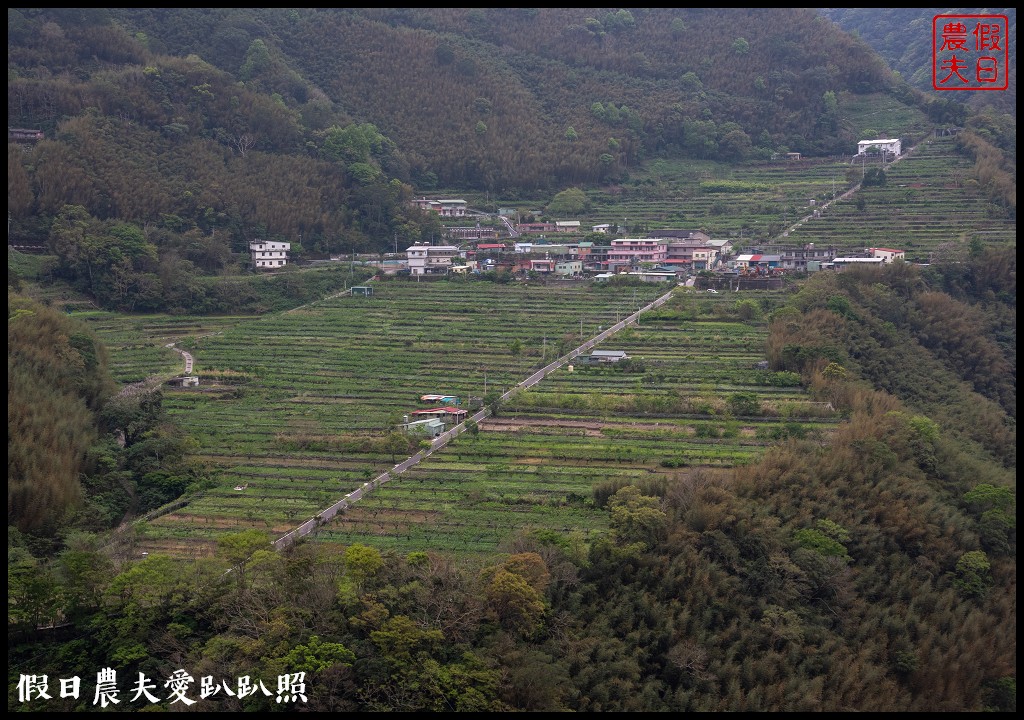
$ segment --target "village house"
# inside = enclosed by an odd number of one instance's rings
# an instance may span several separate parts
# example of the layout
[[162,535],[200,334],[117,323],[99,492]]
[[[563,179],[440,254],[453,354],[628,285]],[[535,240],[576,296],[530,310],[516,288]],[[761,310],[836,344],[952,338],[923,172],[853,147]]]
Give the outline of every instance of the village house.
[[749,248],[750,253],[757,253],[778,255],[780,259],[778,266],[786,270],[805,271],[816,269],[816,265],[809,268],[808,264],[812,262],[825,263],[830,262],[837,253],[837,249],[833,246],[816,246],[814,242],[801,245],[768,244]]
[[592,226],[592,232],[604,234],[608,234],[611,233],[612,224],[599,224]]
[[444,424],[440,419],[434,418],[422,419],[410,421],[408,415],[406,415],[403,422],[400,426],[403,431],[409,435],[422,435],[433,438],[437,437],[444,432]]
[[555,232],[579,232],[581,224],[580,221],[555,221]]
[[893,262],[896,260],[905,260],[905,251],[895,249],[883,248],[868,248],[867,250],[871,258],[881,258],[886,265]]
[[462,217],[466,215],[467,207],[467,201],[462,199],[449,199],[433,200],[423,197],[413,199],[412,204],[422,210],[427,210],[432,211],[444,217]]
[[446,236],[454,240],[467,240],[496,239],[500,236],[497,228],[477,224],[475,227],[446,227],[444,230]]
[[436,408],[413,411],[411,414],[415,420],[432,419],[437,419],[446,424],[457,424],[463,422],[468,411],[452,407],[439,407]]
[[34,144],[45,137],[43,130],[33,129],[13,128],[9,127],[8,131],[9,137],[9,143],[19,143]]
[[258,241],[254,241],[250,243],[251,260],[254,268],[278,268],[286,265],[288,259],[287,255],[290,250],[290,243],[280,242]]
[[667,255],[667,241],[662,238],[651,238],[631,239],[626,238],[612,240],[607,261],[608,269],[638,264],[642,262],[659,264],[665,262]]
[[457,247],[446,245],[433,246],[425,243],[416,243],[406,250],[410,276],[437,275],[447,274],[452,264],[452,258],[456,256],[459,251]]
[[647,238],[661,238],[676,241],[687,241],[708,243],[712,240],[709,235],[699,230],[679,229],[661,229],[648,234]]
[[583,273],[583,263],[579,260],[557,260],[555,263],[554,272],[556,276],[568,277],[577,276]]
[[533,223],[521,223],[516,225],[516,231],[520,234],[540,234],[556,232],[556,224],[552,222],[535,222]]
[[878,139],[874,140],[863,140],[858,142],[858,156],[866,154],[870,152],[883,152],[890,153],[898,157],[901,153],[901,141],[898,139]]
[[763,270],[778,268],[781,266],[781,256],[776,254],[741,254],[734,260],[734,266],[738,268],[758,269]]

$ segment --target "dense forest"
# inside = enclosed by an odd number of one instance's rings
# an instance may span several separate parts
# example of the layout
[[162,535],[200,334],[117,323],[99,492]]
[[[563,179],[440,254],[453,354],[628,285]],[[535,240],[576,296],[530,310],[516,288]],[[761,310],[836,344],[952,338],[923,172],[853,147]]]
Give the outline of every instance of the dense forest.
[[[278,710],[276,677],[305,672],[305,698],[294,707],[318,711],[1015,711],[1015,260],[1015,250],[966,241],[964,254],[923,267],[855,268],[794,283],[785,306],[771,310],[766,355],[774,372],[791,374],[845,418],[828,441],[793,431],[759,459],[722,473],[684,467],[662,482],[596,484],[589,501],[607,512],[609,531],[590,536],[523,531],[487,560],[466,561],[439,550],[404,554],[353,544],[340,554],[310,541],[273,553],[267,532],[248,530],[223,537],[214,556],[190,562],[136,552],[129,520],[205,488],[212,474],[184,429],[171,421],[158,383],[116,386],[106,349],[86,324],[34,287],[39,280],[124,312],[259,313],[297,307],[355,279],[337,268],[241,278],[238,259],[253,238],[290,240],[297,254],[385,251],[397,241],[432,240],[440,231],[436,217],[413,210],[411,197],[443,187],[534,200],[573,186],[619,181],[656,157],[741,163],[789,150],[812,154],[844,153],[856,137],[835,112],[837,96],[883,92],[924,110],[936,123],[966,125],[958,144],[975,158],[987,190],[1015,213],[1015,120],[1010,107],[969,105],[921,92],[890,71],[869,46],[810,9],[9,9],[9,127],[42,128],[46,138],[31,146],[8,144],[10,238],[47,247],[45,259],[9,259],[9,711],[92,711],[95,673],[115,667],[121,692],[117,710],[178,709],[131,691],[141,674],[167,699],[166,680],[183,667],[196,679],[188,695],[197,700],[203,675],[224,683],[194,709],[254,711]],[[24,674],[49,677],[49,698],[19,698]],[[267,690],[244,696],[233,683],[242,676],[264,679]],[[59,678],[82,677],[82,697],[61,697]]]
[[[934,79],[931,72],[933,18],[937,15],[976,15],[981,14],[1006,16],[1008,21],[1008,47],[1016,48],[1016,8],[978,8],[822,8],[820,12],[845,30],[860,37],[881,55],[891,68],[920,90],[932,92]],[[1016,74],[1010,72],[1008,91],[1002,92],[960,93],[958,100],[976,108],[987,107],[1002,113],[1014,113],[1016,96]]]

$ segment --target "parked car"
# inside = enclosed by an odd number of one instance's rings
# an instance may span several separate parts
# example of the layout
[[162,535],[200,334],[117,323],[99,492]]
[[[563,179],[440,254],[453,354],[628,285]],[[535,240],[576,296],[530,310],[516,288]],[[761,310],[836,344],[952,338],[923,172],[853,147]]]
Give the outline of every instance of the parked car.
[[710,287],[707,291],[708,293],[717,294],[719,293],[719,291],[715,289],[711,288]]

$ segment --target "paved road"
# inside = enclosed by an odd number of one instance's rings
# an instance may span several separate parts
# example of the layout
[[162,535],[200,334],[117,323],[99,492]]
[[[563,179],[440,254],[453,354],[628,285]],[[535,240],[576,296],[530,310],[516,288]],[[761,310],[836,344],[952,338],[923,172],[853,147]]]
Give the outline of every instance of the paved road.
[[[822,205],[817,209],[820,217],[832,205],[841,200],[847,199],[861,189],[861,183],[857,183],[842,194],[830,200]],[[805,223],[815,218],[814,212],[800,219],[786,230],[777,239],[786,237]],[[889,163],[886,167],[890,167],[895,164],[900,162],[905,158],[909,156],[919,147],[915,145]]]
[[[338,512],[346,509],[366,495],[444,447],[451,441],[466,430],[466,421],[448,430],[433,440],[429,448],[424,449],[354,490],[298,527],[273,542],[275,549],[283,549],[333,519]],[[519,391],[532,387],[542,380],[551,372],[560,368],[606,339],[638,320],[641,314],[665,304],[672,294],[674,287],[670,291],[590,339],[570,352],[536,371],[501,396],[501,401],[506,401]],[[468,419],[478,424],[490,414],[489,409],[483,407]]]

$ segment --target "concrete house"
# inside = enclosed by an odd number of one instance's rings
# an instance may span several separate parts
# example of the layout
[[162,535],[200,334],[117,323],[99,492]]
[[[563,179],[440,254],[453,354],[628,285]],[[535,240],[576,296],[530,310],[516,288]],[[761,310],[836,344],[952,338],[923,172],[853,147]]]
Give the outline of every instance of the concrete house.
[[410,276],[435,275],[442,275],[447,274],[452,264],[452,258],[459,253],[458,247],[447,245],[434,246],[423,243],[416,243],[406,249]]
[[262,241],[254,241],[249,244],[253,268],[278,268],[286,265],[288,259],[287,255],[290,250],[290,243]]
[[869,255],[873,258],[881,258],[886,265],[893,262],[896,260],[905,260],[905,251],[895,249],[883,248],[868,248]]
[[898,139],[876,139],[874,140],[863,140],[858,142],[858,155],[866,154],[871,148],[877,148],[878,152],[886,152],[898,156],[901,154],[901,141]]
[[647,262],[657,264],[663,263],[667,257],[667,240],[660,238],[624,239],[612,240],[607,259],[609,269],[636,263]]

